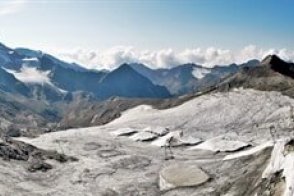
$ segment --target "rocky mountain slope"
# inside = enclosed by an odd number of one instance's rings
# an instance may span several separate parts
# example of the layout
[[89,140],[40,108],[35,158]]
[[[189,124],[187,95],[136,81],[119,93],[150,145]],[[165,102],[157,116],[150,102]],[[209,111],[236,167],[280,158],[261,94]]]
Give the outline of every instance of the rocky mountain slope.
[[268,55],[258,66],[249,68],[245,68],[231,77],[228,78],[219,85],[220,90],[228,90],[234,88],[241,88],[239,87],[247,88],[251,88],[264,91],[276,91],[281,92],[285,95],[292,97],[294,96],[294,64],[286,62],[281,59],[275,55]]
[[24,97],[16,97],[15,95],[4,93],[0,93],[0,136],[6,135],[9,136],[18,136],[22,135],[31,136],[38,135],[42,133],[50,131],[55,129],[56,123],[61,119],[60,116],[52,106],[47,105],[42,102],[35,100],[29,100]]

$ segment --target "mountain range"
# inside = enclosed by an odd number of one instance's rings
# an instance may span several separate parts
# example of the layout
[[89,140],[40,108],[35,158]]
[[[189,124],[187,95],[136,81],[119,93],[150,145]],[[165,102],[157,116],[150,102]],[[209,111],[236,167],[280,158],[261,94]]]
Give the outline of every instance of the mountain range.
[[259,62],[258,60],[251,60],[246,63],[239,65],[235,64],[225,65],[217,65],[212,68],[207,68],[199,65],[193,64],[188,64],[180,65],[170,69],[151,69],[141,64],[131,64],[130,66],[134,69],[139,73],[151,80],[153,83],[164,86],[168,89],[171,94],[176,96],[183,95],[188,93],[200,91],[210,86],[213,86],[218,83],[225,78],[237,72],[244,67],[252,67],[256,66]]
[[188,64],[180,65],[170,69],[152,69],[145,65],[136,63],[124,64],[111,71],[89,70],[77,64],[65,62],[49,54],[24,48],[12,49],[0,43],[0,106],[0,129],[2,134],[17,135],[28,135],[32,136],[44,132],[72,127],[92,126],[106,123],[118,117],[122,111],[141,104],[150,104],[160,109],[176,106],[196,96],[212,91],[227,91],[231,89],[243,87],[269,91],[280,91],[286,95],[293,96],[293,64],[285,62],[275,55],[268,56],[261,63],[256,60],[251,60],[243,64],[219,65],[209,68],[194,64]]
[[235,73],[243,66],[255,66],[259,61],[253,60],[239,66],[235,64],[222,66],[216,66],[213,68],[206,68],[199,65],[191,64],[180,65],[170,69],[151,69],[142,64],[123,64],[113,71],[105,71],[89,70],[77,64],[65,62],[42,52],[22,48],[12,49],[0,43],[0,68],[1,80],[0,87],[2,91],[21,95],[30,98],[49,102],[64,101],[69,101],[73,99],[76,92],[84,92],[97,99],[104,100],[113,97],[148,98],[166,98],[185,94],[198,91],[209,86],[214,85],[224,78]]

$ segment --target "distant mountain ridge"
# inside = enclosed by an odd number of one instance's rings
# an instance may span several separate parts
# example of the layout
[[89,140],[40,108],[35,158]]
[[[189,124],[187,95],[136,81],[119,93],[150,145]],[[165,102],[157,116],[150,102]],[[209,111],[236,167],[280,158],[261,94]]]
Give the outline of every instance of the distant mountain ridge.
[[[18,85],[14,90],[19,91],[18,93],[29,98],[50,102],[63,101],[71,101],[74,97],[75,92],[85,92],[97,99],[102,100],[117,96],[119,97],[140,98],[167,98],[173,96],[177,96],[199,91],[216,84],[224,78],[237,72],[242,66],[253,66],[259,62],[255,60],[242,65],[216,66],[213,68],[207,68],[194,64],[185,64],[169,69],[151,69],[142,64],[123,64],[116,69],[110,72],[89,70],[73,63],[68,63],[40,51],[36,51],[24,48],[11,49],[0,43],[0,68],[2,68],[2,72],[7,72],[7,77],[13,75]],[[43,79],[43,81],[25,81],[26,77],[33,77]],[[5,84],[2,80],[2,89],[9,89],[10,84]],[[28,76],[33,74],[37,76]]]
[[[73,97],[72,93],[80,91],[88,93],[98,99],[106,99],[115,96],[129,97],[160,98],[166,98],[171,96],[169,92],[164,88],[154,84],[146,78],[138,73],[130,67],[127,69],[118,69],[111,72],[95,71],[84,68],[76,64],[67,63],[56,58],[48,54],[23,48],[14,50],[1,44],[0,47],[0,66],[3,75],[11,77],[11,82],[14,78],[14,83],[18,83],[22,88],[20,94],[29,98],[45,100],[50,102],[63,101],[72,97]],[[35,74],[34,78],[40,78],[44,81],[29,81],[24,77],[33,77],[32,74]],[[4,89],[12,91],[7,87],[13,85],[3,81],[0,85]],[[19,90],[19,88],[14,88],[15,90]],[[24,90],[29,91],[24,93]],[[117,72],[121,70],[119,74]]]
[[142,64],[131,64],[129,65],[139,73],[150,79],[153,83],[159,85],[164,86],[174,95],[183,95],[189,93],[200,91],[208,87],[213,86],[220,82],[223,79],[231,75],[236,73],[244,67],[252,67],[256,66],[259,62],[258,60],[251,60],[246,63],[240,65],[234,64],[226,66],[217,66],[210,68],[203,67],[199,65],[193,64],[188,64],[180,65],[176,67],[169,69],[151,69],[146,66]]

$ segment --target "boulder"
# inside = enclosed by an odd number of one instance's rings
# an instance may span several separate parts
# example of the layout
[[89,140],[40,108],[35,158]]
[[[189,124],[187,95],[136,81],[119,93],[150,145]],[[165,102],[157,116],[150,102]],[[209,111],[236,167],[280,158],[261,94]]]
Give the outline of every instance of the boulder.
[[64,163],[70,161],[76,161],[78,160],[74,157],[73,157],[58,153],[57,151],[53,151],[40,149],[34,146],[21,141],[17,141],[10,138],[6,138],[5,140],[0,139],[0,157],[1,157],[5,160],[17,160],[27,162],[29,163],[28,171],[33,172],[39,171],[40,170],[44,172],[53,168],[52,167],[49,163],[46,163],[46,160],[50,159],[51,160],[55,160],[61,163]]
[[164,168],[160,171],[159,178],[159,186],[161,191],[165,191],[177,188],[184,187],[191,187],[198,186],[206,182],[210,179],[209,175],[207,174],[201,169],[196,165],[192,164],[180,163],[175,163]]

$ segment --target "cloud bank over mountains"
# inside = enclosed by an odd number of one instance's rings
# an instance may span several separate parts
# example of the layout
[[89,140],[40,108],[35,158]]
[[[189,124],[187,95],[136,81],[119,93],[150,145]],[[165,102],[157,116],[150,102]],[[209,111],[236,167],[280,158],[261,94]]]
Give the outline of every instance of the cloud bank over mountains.
[[250,45],[236,51],[211,47],[205,49],[199,48],[191,49],[187,49],[180,51],[175,51],[171,49],[165,49],[153,51],[147,50],[137,50],[136,48],[129,46],[117,46],[104,51],[95,50],[75,49],[68,51],[64,51],[54,52],[58,57],[66,61],[79,63],[87,68],[100,70],[104,69],[111,70],[116,68],[123,63],[142,63],[152,68],[170,68],[182,64],[189,63],[193,63],[205,66],[206,67],[212,67],[216,65],[227,65],[233,63],[243,63],[254,58],[260,60],[270,54],[276,54],[285,60],[290,61],[294,61],[294,52],[286,49],[262,49],[254,45]]

